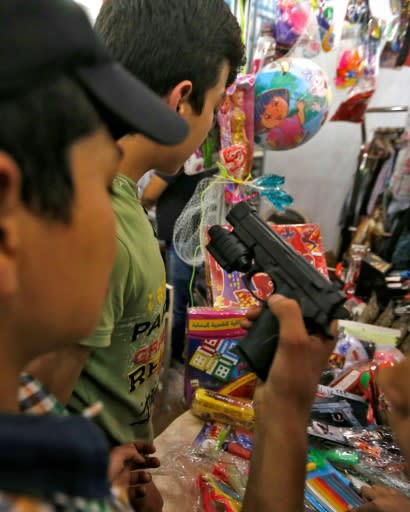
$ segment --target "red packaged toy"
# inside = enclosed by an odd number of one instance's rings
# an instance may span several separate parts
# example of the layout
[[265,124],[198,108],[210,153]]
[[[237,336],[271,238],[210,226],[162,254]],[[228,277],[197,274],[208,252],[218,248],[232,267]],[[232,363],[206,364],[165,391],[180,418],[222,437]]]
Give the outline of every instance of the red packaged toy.
[[[229,274],[224,270],[220,266],[208,252],[205,259],[208,286],[209,300],[213,307],[224,308],[239,307],[248,308],[259,303],[255,296],[265,300],[274,290],[274,285],[266,274],[257,274],[252,279],[252,284],[254,288],[253,295],[248,289],[241,273],[235,272]],[[328,278],[327,264],[319,226],[315,224],[291,225],[281,225],[269,224],[277,233],[320,272]]]

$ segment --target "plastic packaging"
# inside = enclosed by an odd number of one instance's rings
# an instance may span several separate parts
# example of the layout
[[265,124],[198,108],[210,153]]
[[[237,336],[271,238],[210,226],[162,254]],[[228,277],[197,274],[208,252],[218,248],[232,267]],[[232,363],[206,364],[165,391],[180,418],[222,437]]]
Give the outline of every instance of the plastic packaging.
[[235,425],[247,429],[252,430],[254,426],[255,416],[252,401],[224,395],[211,391],[200,388],[196,390],[192,404],[192,413],[204,421],[215,421]]

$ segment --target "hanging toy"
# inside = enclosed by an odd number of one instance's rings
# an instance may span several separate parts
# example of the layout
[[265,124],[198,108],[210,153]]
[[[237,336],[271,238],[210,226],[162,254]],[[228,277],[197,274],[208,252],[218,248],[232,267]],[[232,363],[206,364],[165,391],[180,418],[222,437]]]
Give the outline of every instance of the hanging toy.
[[252,75],[240,75],[232,86],[227,89],[225,99],[218,113],[217,117],[220,129],[220,142],[222,150],[233,145],[241,144],[245,150],[245,160],[242,178],[251,172],[252,168],[253,156],[254,122],[253,118],[254,112],[254,91],[255,77]]
[[225,202],[233,205],[244,200],[244,196],[240,188],[240,183],[244,180],[246,172],[245,169],[247,162],[247,148],[248,147],[241,143],[239,144],[235,144],[227,148],[222,149],[220,153],[221,164],[223,165],[232,181],[225,186]]
[[341,54],[337,68],[335,83],[337,88],[342,89],[355,86],[364,73],[364,69],[365,65],[362,48],[359,47],[352,50],[344,50]]
[[318,6],[318,11],[317,18],[322,46],[323,51],[328,52],[332,51],[334,47],[335,40],[334,27],[334,8],[332,4],[334,2],[329,2],[327,1]]
[[285,178],[272,174],[263,176],[256,179],[241,179],[244,159],[243,147],[237,145],[230,148],[225,148],[220,155],[224,162],[218,162],[220,173],[210,178],[205,178],[200,181],[193,195],[176,221],[174,228],[173,241],[178,256],[189,265],[199,265],[204,261],[207,227],[217,224],[222,225],[227,224],[226,217],[232,206],[232,201],[249,200],[258,196],[266,198],[281,213],[294,202],[292,198],[283,188]]
[[309,22],[310,8],[309,2],[305,2],[294,0],[277,0],[274,29],[274,35],[277,45],[277,57],[286,55],[294,46],[300,37],[301,37]]
[[276,150],[285,150],[294,148],[308,141],[316,134],[327,119],[330,104],[331,94],[327,75],[318,65],[306,59],[295,59],[282,59],[267,66],[257,75],[255,87],[255,141],[265,148]]

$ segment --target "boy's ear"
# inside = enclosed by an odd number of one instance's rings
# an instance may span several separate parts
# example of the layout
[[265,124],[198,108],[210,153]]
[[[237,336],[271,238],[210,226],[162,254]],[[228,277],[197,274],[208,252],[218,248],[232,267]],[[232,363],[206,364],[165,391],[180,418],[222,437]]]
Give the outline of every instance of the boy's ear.
[[170,92],[167,96],[166,100],[169,107],[177,112],[182,116],[187,113],[187,107],[191,108],[189,104],[189,99],[192,93],[192,82],[188,80],[184,80],[175,86]]
[[0,300],[8,297],[16,291],[17,285],[17,251],[19,242],[18,237],[18,223],[17,219],[20,203],[20,172],[18,167],[14,160],[4,152],[0,151]]

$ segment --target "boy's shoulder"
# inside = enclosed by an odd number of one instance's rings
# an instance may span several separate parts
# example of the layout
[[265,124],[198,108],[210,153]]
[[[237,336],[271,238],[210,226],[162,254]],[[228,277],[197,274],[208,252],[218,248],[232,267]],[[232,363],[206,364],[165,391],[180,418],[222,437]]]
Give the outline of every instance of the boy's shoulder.
[[[2,455],[1,465],[7,468],[7,472],[0,472],[0,511],[21,512],[47,512],[57,510],[63,511],[82,512],[95,509],[103,512],[122,511],[129,510],[129,504],[118,497],[108,484],[106,477],[108,458],[107,443],[98,428],[85,418],[77,417],[61,417],[55,407],[48,407],[52,403],[57,402],[41,383],[27,375],[22,375],[20,386],[20,408],[28,415],[0,415],[0,451]],[[40,459],[43,463],[39,465]]]

